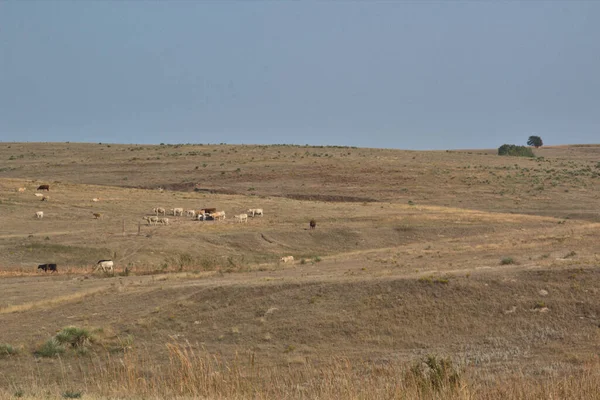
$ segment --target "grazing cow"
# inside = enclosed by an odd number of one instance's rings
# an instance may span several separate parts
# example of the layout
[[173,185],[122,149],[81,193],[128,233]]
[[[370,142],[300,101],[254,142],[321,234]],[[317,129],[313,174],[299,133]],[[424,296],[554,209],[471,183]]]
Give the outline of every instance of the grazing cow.
[[142,218],[147,221],[148,225],[152,225],[157,223],[158,221],[158,217],[156,216],[146,216]]
[[49,200],[50,197],[45,195],[43,195],[41,199],[41,201],[45,201]]
[[292,262],[294,261],[294,257],[292,256],[285,256],[280,259],[281,262],[285,263]]
[[18,188],[18,192],[23,192],[27,189],[22,187],[20,188]]
[[217,212],[217,209],[215,208],[205,208],[204,211],[204,213],[211,214]]
[[38,265],[38,269],[41,269],[45,271],[43,272],[47,272],[49,270],[52,272],[57,272],[57,264],[52,263],[50,264],[44,264]]
[[226,218],[225,211],[220,211],[210,214],[213,218],[215,220],[225,219]]
[[256,215],[260,215],[261,217],[265,214],[263,214],[263,209],[261,208],[257,208],[255,209],[249,209],[247,210],[247,214],[252,216],[253,217]]
[[200,221],[204,221],[208,219],[210,216],[210,214],[202,213],[198,212],[196,218],[196,219]]
[[98,270],[100,267],[103,271],[104,272],[113,272],[114,270],[113,268],[114,264],[112,260],[99,260],[95,269],[96,270]]
[[92,200],[93,202],[97,202],[100,201],[100,198],[93,198]]
[[169,218],[161,217],[162,218],[158,218],[157,223],[159,223],[165,225],[169,225]]
[[44,215],[43,211],[37,211],[35,214],[36,218],[41,219],[42,219]]
[[242,222],[246,222],[247,224],[248,219],[248,215],[246,214],[238,214],[240,215],[235,215],[234,217],[236,221],[241,223]]
[[41,185],[36,189],[39,190],[44,190],[49,191],[49,185],[45,184],[46,185]]
[[310,229],[315,229],[316,227],[316,221],[313,219],[311,219],[309,223]]
[[186,216],[191,217],[195,217],[196,215],[196,211],[194,210],[186,210],[185,212]]
[[160,214],[166,215],[166,210],[164,208],[160,207],[155,207],[153,210],[154,213],[158,216]]
[[35,193],[34,195],[37,197],[44,197],[44,195],[40,193]]
[[103,216],[102,215],[101,213],[93,213],[94,219],[99,219]]
[[183,216],[183,212],[184,212],[183,208],[174,208],[170,210],[173,216],[177,216],[178,215]]

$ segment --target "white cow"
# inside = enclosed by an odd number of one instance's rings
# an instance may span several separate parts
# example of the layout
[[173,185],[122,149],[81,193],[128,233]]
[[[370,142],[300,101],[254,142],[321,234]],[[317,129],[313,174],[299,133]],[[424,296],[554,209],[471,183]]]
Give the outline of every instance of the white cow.
[[43,211],[37,211],[35,214],[36,218],[41,219],[42,219],[44,215]]
[[162,218],[158,218],[157,223],[163,224],[165,225],[169,225],[169,218],[161,217]]
[[226,218],[225,211],[220,211],[216,212],[211,214],[211,215],[215,221],[216,220],[224,219]]
[[236,221],[241,223],[242,222],[246,222],[247,224],[248,219],[248,215],[246,214],[238,214],[240,215],[235,215],[234,217]]
[[20,188],[18,188],[18,192],[23,192],[27,189],[23,187],[22,187]]
[[173,216],[177,216],[178,215],[183,216],[184,211],[183,208],[174,208],[170,210]]
[[42,197],[45,195],[40,193],[38,193],[33,194],[37,197]]
[[196,215],[196,211],[191,209],[190,210],[186,210],[185,213],[187,216],[191,217],[195,217]]
[[261,208],[257,208],[255,209],[249,209],[247,210],[247,214],[252,215],[253,218],[256,215],[260,215],[262,218],[263,214],[263,209]]
[[92,200],[93,202],[97,202],[100,201],[100,198],[93,198]]
[[166,210],[164,208],[160,207],[155,207],[153,210],[153,211],[156,215],[161,214],[166,215]]
[[281,262],[285,263],[292,262],[294,261],[294,257],[292,256],[285,256],[280,259]]
[[99,260],[95,269],[96,270],[98,270],[100,267],[103,271],[104,272],[112,272],[114,271],[113,266],[114,268],[114,264],[112,260]]
[[156,216],[146,216],[142,218],[147,221],[148,225],[152,225],[157,223],[158,221],[158,217]]

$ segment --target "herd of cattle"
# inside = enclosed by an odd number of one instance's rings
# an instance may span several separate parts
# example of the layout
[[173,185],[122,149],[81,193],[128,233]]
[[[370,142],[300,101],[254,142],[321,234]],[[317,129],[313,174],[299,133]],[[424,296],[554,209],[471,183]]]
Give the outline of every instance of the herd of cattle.
[[[169,210],[169,214],[175,217],[180,216],[187,216],[199,221],[203,221],[212,220],[217,221],[226,219],[226,215],[225,211],[219,211],[215,208],[206,208],[198,210],[191,209],[185,210],[182,208],[173,208]],[[155,207],[152,211],[154,215],[150,216],[144,216],[143,219],[150,225],[155,225],[160,224],[165,225],[169,225],[169,218],[166,217],[167,213],[166,209],[162,207]],[[234,216],[235,221],[241,223],[248,223],[248,217],[264,216],[264,212],[262,208],[252,208],[243,213]],[[101,269],[104,272],[114,272],[114,262],[111,260],[101,260],[97,262],[94,271]],[[38,265],[38,270],[58,272],[57,264],[52,263]],[[295,261],[293,256],[280,257],[280,262],[286,263]],[[38,186],[37,190],[40,191],[44,190],[49,192],[50,188],[47,184]],[[35,193],[35,196],[40,197],[42,201],[48,200],[49,196],[39,193]],[[37,211],[34,216],[38,219],[42,219],[44,215],[43,211]],[[316,221],[312,218],[309,223],[310,229],[315,229],[316,225]],[[100,219],[102,214],[98,213],[93,213],[94,219]],[[25,192],[26,188],[20,187],[17,192]],[[93,198],[92,202],[99,202],[100,198]]]
[[[198,210],[191,209],[185,210],[182,208],[173,208],[169,210],[168,215],[177,216],[185,216],[193,218],[195,220],[203,221],[212,220],[216,221],[226,219],[226,215],[225,211],[219,211],[215,208],[206,208]],[[166,209],[162,207],[156,207],[151,211],[156,215],[148,216],[144,216],[143,218],[147,223],[149,225],[158,225],[156,224],[169,225],[170,220],[166,217],[167,213]],[[247,222],[249,216],[264,216],[264,212],[262,208],[255,208],[253,209],[249,209],[245,212],[234,216],[234,220],[237,222]]]

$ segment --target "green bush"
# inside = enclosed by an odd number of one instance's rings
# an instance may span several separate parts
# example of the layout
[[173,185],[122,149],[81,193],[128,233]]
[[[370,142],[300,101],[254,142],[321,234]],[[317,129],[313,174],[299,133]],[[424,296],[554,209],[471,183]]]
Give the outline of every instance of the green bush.
[[70,326],[62,329],[60,332],[56,334],[54,339],[61,345],[69,344],[73,347],[81,348],[87,345],[92,341],[92,337],[89,331],[82,328],[78,328],[74,326]]
[[2,358],[10,356],[15,355],[18,353],[18,349],[14,348],[12,345],[8,344],[0,344],[0,358]]
[[46,357],[53,357],[60,354],[64,353],[65,349],[55,338],[51,338],[42,345],[42,347],[34,352],[35,356]]
[[533,150],[529,147],[525,146],[521,146],[509,144],[504,144],[498,148],[498,155],[518,156],[525,157],[535,157]]
[[500,263],[502,265],[506,265],[515,264],[515,260],[511,257],[506,257],[502,259]]

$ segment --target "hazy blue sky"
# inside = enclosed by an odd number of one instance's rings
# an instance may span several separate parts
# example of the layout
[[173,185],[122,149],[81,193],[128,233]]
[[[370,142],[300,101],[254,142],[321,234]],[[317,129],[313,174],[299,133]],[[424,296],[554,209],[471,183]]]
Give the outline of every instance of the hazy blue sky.
[[141,143],[271,143],[328,144],[413,149],[495,148],[504,143],[525,144],[528,135],[539,134],[546,144],[600,143],[600,2],[551,1],[499,2],[429,2],[387,1],[383,2],[199,1],[0,1],[0,141],[75,141]]

